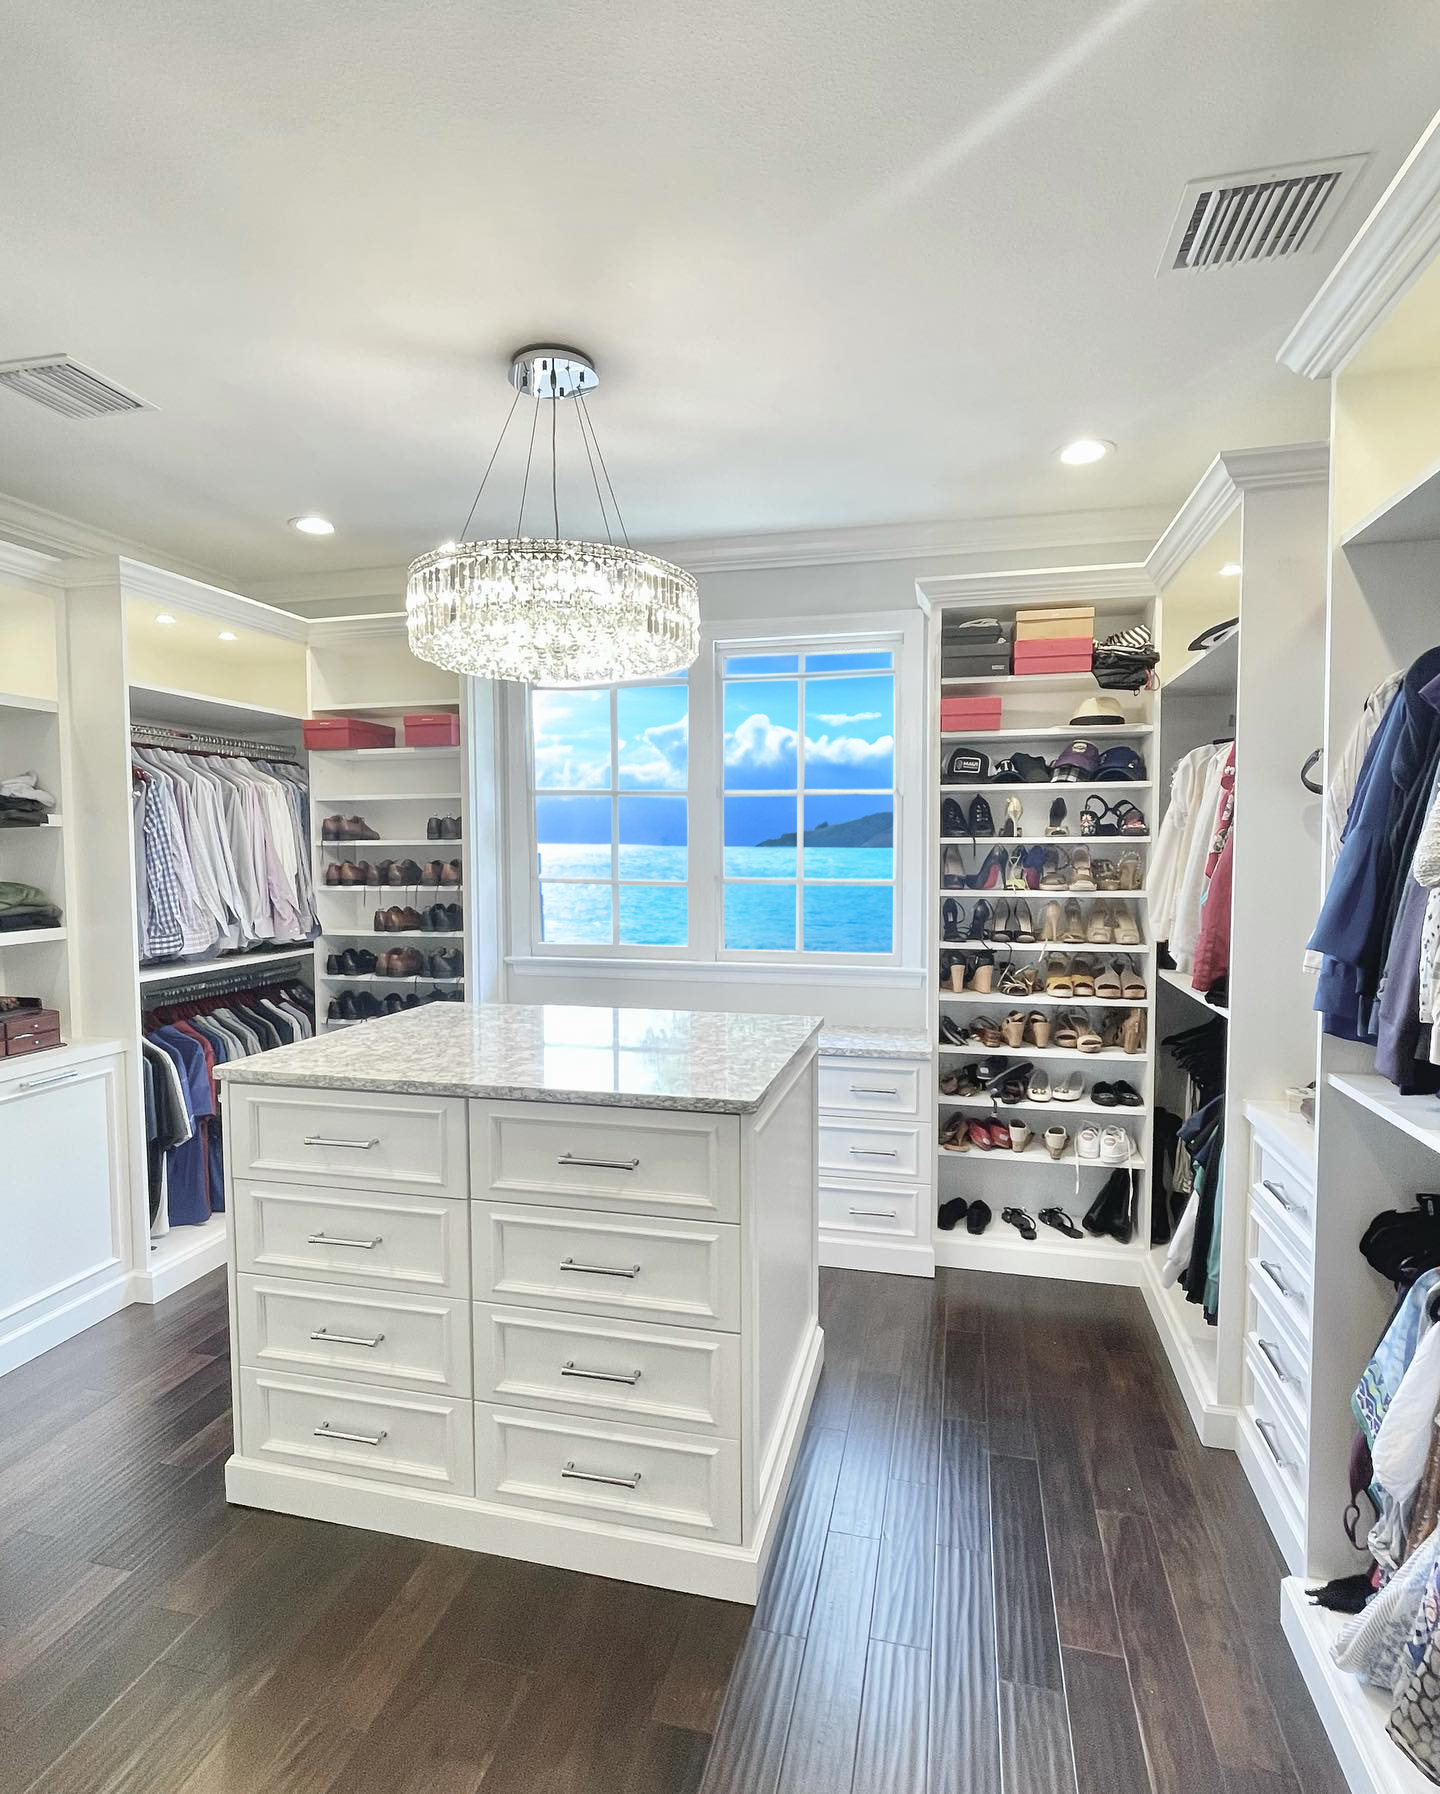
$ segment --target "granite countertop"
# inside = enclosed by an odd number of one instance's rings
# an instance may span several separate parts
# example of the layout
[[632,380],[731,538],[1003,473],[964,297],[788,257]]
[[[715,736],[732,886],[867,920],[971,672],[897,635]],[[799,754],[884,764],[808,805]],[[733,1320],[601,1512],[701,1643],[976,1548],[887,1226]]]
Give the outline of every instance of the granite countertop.
[[584,1007],[432,1003],[216,1067],[224,1082],[747,1114],[756,1111],[785,1070],[813,1044],[821,1023],[818,1017]]
[[883,1058],[888,1057],[929,1057],[934,1049],[930,1036],[925,1030],[865,1026],[843,1027],[826,1025],[821,1030],[819,1050],[822,1055]]

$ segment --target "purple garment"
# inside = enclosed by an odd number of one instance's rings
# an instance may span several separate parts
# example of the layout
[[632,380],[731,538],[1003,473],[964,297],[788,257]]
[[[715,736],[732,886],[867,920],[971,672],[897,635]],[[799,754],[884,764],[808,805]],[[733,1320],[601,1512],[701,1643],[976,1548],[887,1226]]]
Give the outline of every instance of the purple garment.
[[1419,1019],[1420,953],[1424,918],[1429,891],[1408,878],[1393,932],[1378,1006],[1376,1069],[1398,1087],[1402,1094],[1430,1094],[1440,1090],[1440,1067],[1431,1063],[1426,1055],[1431,1029]]

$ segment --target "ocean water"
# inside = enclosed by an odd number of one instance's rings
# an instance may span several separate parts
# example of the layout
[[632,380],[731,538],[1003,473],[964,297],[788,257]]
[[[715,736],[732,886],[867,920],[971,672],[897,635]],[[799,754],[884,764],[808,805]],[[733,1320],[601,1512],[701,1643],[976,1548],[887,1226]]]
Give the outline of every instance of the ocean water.
[[[609,884],[555,884],[548,879],[609,878],[610,847],[566,844],[540,847],[542,938],[549,943],[584,944],[609,943],[612,935],[612,896]],[[683,847],[622,846],[619,851],[620,878],[676,880],[675,886],[640,885],[620,887],[620,942],[629,945],[686,945],[688,935],[687,853]],[[893,887],[852,884],[806,884],[802,894],[805,950],[821,953],[890,952],[893,933]],[[724,902],[725,946],[738,949],[794,950],[797,930],[795,885],[726,884]],[[891,877],[894,856],[889,848],[807,849],[804,859],[809,879],[861,880]],[[734,879],[794,878],[796,857],[794,848],[726,847],[725,872]]]

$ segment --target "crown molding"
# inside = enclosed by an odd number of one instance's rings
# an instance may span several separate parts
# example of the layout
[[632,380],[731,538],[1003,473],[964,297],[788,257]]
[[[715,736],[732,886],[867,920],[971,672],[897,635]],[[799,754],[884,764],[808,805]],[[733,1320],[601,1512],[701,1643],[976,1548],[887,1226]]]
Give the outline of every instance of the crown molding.
[[162,560],[181,575],[212,583],[216,577],[214,571],[159,553],[145,544],[91,527],[75,519],[48,510],[11,495],[0,493],[0,540],[62,560],[87,559],[108,556],[129,557],[151,566]]
[[372,613],[350,616],[315,618],[308,622],[308,640],[312,646],[340,647],[370,641],[393,638],[403,644],[407,642],[405,612]]
[[1339,372],[1440,249],[1440,116],[1436,115],[1278,351],[1279,362],[1310,379],[1327,378]]
[[1227,451],[1217,455],[1161,535],[1145,561],[1145,572],[1157,590],[1162,590],[1195,552],[1202,548],[1240,504],[1245,491],[1323,483],[1328,475],[1328,447],[1323,441],[1250,450]]
[[310,624],[303,616],[189,577],[122,556],[103,556],[68,560],[57,565],[57,581],[67,589],[118,585],[124,596],[141,598],[266,634],[304,643],[309,640]]
[[927,611],[934,606],[1007,602],[1027,604],[1083,598],[1150,600],[1156,593],[1142,561],[1071,567],[1042,568],[922,578],[917,584],[917,602]]
[[59,563],[55,556],[0,539],[0,582],[35,592],[52,592],[60,588],[61,583],[56,574]]

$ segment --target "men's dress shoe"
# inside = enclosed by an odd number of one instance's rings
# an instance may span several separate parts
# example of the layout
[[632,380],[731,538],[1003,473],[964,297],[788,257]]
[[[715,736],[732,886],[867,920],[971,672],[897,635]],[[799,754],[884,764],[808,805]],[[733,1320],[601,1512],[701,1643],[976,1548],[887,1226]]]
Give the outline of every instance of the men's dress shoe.
[[436,932],[444,932],[447,926],[445,906],[435,904],[426,909],[420,925],[427,931]]
[[356,1012],[359,1019],[373,1019],[384,1013],[384,1007],[380,999],[373,993],[367,992],[357,993],[354,1000]]
[[446,926],[457,933],[463,930],[463,912],[460,904],[451,904],[446,906],[447,921]]
[[341,1019],[340,1005],[338,999],[332,998],[329,1003],[327,1014],[327,1020],[334,1021]]
[[437,841],[443,838],[441,832],[443,819],[438,816],[431,816],[428,820],[426,826],[426,840]]
[[439,860],[433,860],[426,863],[421,870],[420,882],[428,886],[439,887],[442,881],[443,863]]
[[332,862],[326,865],[324,882],[327,887],[338,886],[341,882],[341,867],[339,862]]
[[417,992],[411,991],[404,996],[403,1001],[403,1009],[409,1009],[417,1008],[421,1005],[421,1000]]
[[441,825],[440,840],[461,840],[461,817],[441,818]]
[[942,801],[940,830],[942,837],[956,837],[966,835],[966,811],[956,798],[947,798]]
[[359,1019],[356,1004],[355,993],[345,990],[339,1000],[339,1015],[341,1019],[350,1020]]
[[402,882],[397,873],[397,862],[392,859],[386,859],[379,862],[377,869],[377,880],[383,886],[389,886],[398,885]]
[[387,995],[384,1001],[385,1014],[399,1014],[404,1006],[401,996],[397,993],[392,992]]
[[342,963],[343,955],[332,953],[327,956],[326,965],[326,976],[337,976],[342,975],[343,969]]
[[440,882],[442,886],[452,886],[459,887],[462,882],[462,870],[460,861],[456,859],[444,863],[441,869]]
[[429,975],[436,980],[448,979],[460,976],[463,968],[460,954],[437,951],[429,955]]
[[345,839],[345,819],[339,815],[333,815],[322,819],[322,841],[339,841]]
[[420,914],[414,907],[406,906],[396,912],[400,918],[396,926],[399,931],[419,930],[423,925]]
[[416,886],[429,881],[425,878],[419,863],[412,859],[407,858],[396,863],[394,882],[407,886]]
[[343,821],[344,839],[355,841],[379,839],[378,831],[372,828],[360,817],[353,816]]
[[373,876],[374,869],[370,862],[364,860],[340,862],[340,883],[345,886],[363,886],[377,882]]
[[377,908],[374,913],[372,926],[374,931],[379,932],[387,931],[389,925],[387,921],[387,911],[382,908]]
[[390,956],[392,961],[393,970],[392,975],[404,978],[416,978],[424,975],[426,968],[426,955],[414,946],[393,950]]

